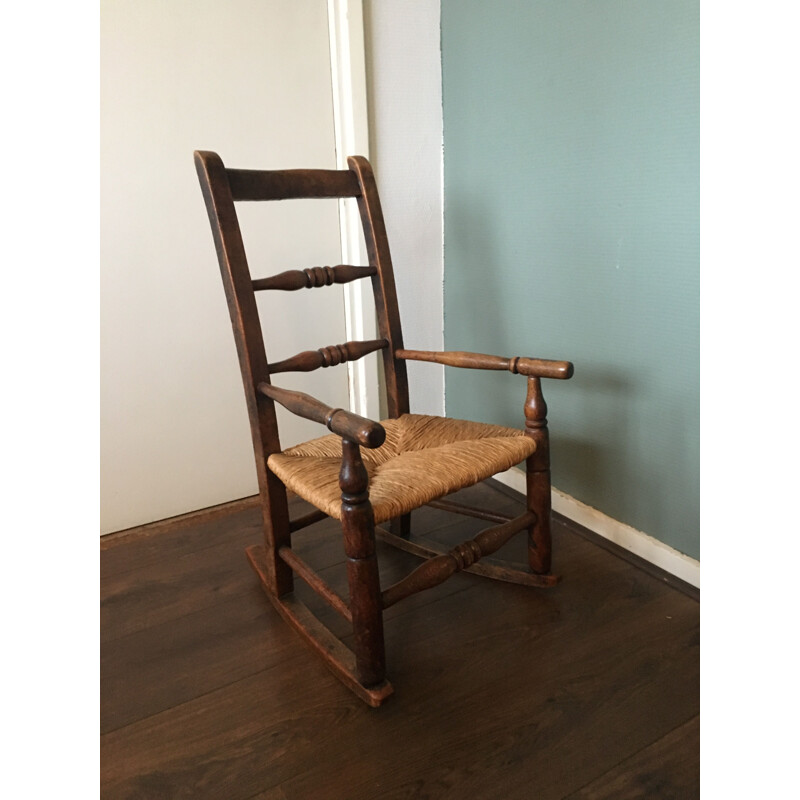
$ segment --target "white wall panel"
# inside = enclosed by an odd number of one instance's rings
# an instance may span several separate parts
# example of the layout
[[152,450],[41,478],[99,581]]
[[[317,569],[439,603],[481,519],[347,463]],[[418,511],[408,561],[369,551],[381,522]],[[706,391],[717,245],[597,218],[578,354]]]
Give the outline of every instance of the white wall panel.
[[[394,265],[405,345],[410,348],[441,350],[443,345],[442,95],[441,90],[440,0],[411,0],[399,4],[367,0],[364,4],[370,115],[370,150],[385,217]],[[437,365],[409,363],[410,404],[413,413],[444,414],[444,368]]]
[[[101,413],[102,531],[110,532],[252,494],[257,489],[249,431],[235,349],[208,223],[192,161],[193,149],[217,150],[229,166],[272,168],[335,166],[326,0],[225,0],[106,0],[101,7],[101,304]],[[254,277],[298,266],[338,263],[339,232],[336,201],[299,201],[244,208],[243,231]],[[302,349],[345,341],[340,289],[330,289],[268,297],[260,301],[270,358],[278,359]],[[333,406],[348,407],[346,371],[343,367],[275,381],[280,385],[312,391]],[[284,444],[325,432],[318,425],[299,423],[289,428]],[[297,335],[287,333],[284,319],[294,311],[304,323]]]

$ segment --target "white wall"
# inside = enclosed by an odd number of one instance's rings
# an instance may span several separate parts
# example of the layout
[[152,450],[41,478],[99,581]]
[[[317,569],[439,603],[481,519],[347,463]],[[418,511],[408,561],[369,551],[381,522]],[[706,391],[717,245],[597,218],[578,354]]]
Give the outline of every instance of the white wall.
[[[442,119],[440,25],[440,0],[411,0],[401,3],[364,0],[365,35],[367,62],[371,158],[381,196],[394,265],[405,345],[410,348],[439,350],[443,349],[443,292]],[[409,363],[410,402],[413,413],[444,414],[444,369],[436,365]]]
[[[335,166],[326,0],[215,1],[209,0],[114,0],[101,8],[101,414],[102,532],[109,532],[245,496],[257,491],[250,439],[235,351],[208,225],[191,159],[193,149],[216,149],[231,167]],[[397,275],[398,294],[407,347],[442,348],[442,128],[438,2],[379,3],[366,0],[364,7],[371,133],[371,155],[382,196]],[[306,250],[297,263],[275,262],[281,268],[329,263],[339,241],[335,205],[313,205],[314,219],[304,227],[324,232],[318,240],[301,237]],[[443,414],[443,368],[433,365],[409,364],[412,411]],[[339,332],[293,345],[273,342],[280,314],[266,309],[260,301],[270,354],[280,358],[302,349],[345,340]],[[262,230],[247,206],[243,231],[270,247],[270,234],[282,234],[295,217],[282,203],[279,217]],[[346,387],[319,390],[300,375],[283,383],[318,395],[333,405],[347,406]],[[322,319],[321,293],[293,294],[305,319]],[[315,429],[281,438],[286,443],[320,433]],[[285,236],[272,255],[289,257]]]
[[[208,222],[192,161],[193,149],[217,150],[229,166],[272,168],[335,165],[326,0],[225,0],[108,0],[101,8],[101,336],[101,413],[102,531],[113,531],[246,496],[257,490],[247,417],[235,349]],[[262,224],[253,205],[245,206],[244,243],[263,245],[261,258],[250,263],[254,276],[293,267],[338,263],[339,234],[336,202],[296,201],[270,206],[275,212]],[[304,341],[273,340],[281,327],[279,310],[265,308],[274,298],[260,301],[270,355],[280,359],[302,349],[343,341],[343,310],[330,305],[332,286],[324,292],[289,293],[302,319],[330,322],[334,330],[318,337],[304,325]],[[313,392],[334,406],[348,405],[345,371],[323,370],[321,379],[341,378],[341,389]],[[280,384],[313,391],[299,375]],[[325,432],[312,424],[307,437]]]

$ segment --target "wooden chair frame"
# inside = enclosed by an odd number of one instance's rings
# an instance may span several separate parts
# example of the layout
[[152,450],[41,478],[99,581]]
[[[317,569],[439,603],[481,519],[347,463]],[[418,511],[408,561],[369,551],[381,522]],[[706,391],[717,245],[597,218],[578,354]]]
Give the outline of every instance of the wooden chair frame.
[[[364,157],[349,157],[349,170],[292,170],[270,171],[227,169],[216,153],[197,150],[195,162],[210,221],[237,346],[251,427],[263,517],[264,545],[247,548],[248,557],[274,607],[320,655],[338,678],[370,705],[379,706],[393,691],[386,678],[382,611],[409,595],[438,584],[459,569],[530,586],[551,587],[559,580],[551,572],[549,439],[541,378],[568,379],[574,371],[571,362],[518,357],[509,358],[473,353],[408,350],[404,348],[392,264],[383,216],[372,169]],[[310,370],[351,360],[381,350],[390,419],[409,413],[406,360],[428,361],[455,367],[510,371],[527,377],[527,395],[524,407],[525,433],[536,443],[536,451],[526,460],[527,512],[516,518],[439,499],[429,505],[491,521],[494,525],[446,553],[410,540],[410,513],[392,522],[389,530],[375,526],[369,495],[368,477],[359,449],[381,447],[386,435],[380,423],[331,407],[308,395],[272,386],[271,375],[290,370]],[[291,534],[327,516],[318,510],[293,520],[289,516],[286,487],[267,465],[270,454],[281,452],[274,402],[302,417],[319,422],[342,438],[341,519],[348,570],[349,602],[341,597],[291,549]],[[275,200],[292,198],[357,198],[369,260],[369,266],[340,265],[287,271],[267,278],[251,279],[234,202]],[[347,282],[370,277],[376,304],[380,339],[326,347],[271,364],[267,359],[254,291],[267,289],[289,291]],[[353,625],[354,646],[352,651],[328,630],[292,593],[295,573]],[[375,536],[425,559],[425,563],[401,581],[381,591],[375,551]],[[524,529],[528,534],[528,568],[479,561]]]

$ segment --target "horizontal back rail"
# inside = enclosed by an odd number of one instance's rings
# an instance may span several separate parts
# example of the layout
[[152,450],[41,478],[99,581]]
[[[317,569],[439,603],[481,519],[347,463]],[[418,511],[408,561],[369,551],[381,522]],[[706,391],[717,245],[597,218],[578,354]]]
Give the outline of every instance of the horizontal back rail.
[[268,368],[272,374],[290,371],[309,372],[317,369],[337,365],[344,362],[357,360],[368,354],[388,347],[388,341],[384,339],[379,340],[353,341],[321,348],[315,351],[304,351],[284,360],[270,364]]
[[360,187],[356,177],[351,171],[311,169],[283,170],[266,171],[259,170],[226,169],[233,201],[254,201],[307,198],[343,198],[360,196]]
[[252,285],[254,290],[271,290],[294,291],[305,288],[314,288],[346,283],[375,275],[377,271],[376,267],[368,266],[336,265],[338,266],[317,266],[300,270],[290,270],[265,278],[253,280]]

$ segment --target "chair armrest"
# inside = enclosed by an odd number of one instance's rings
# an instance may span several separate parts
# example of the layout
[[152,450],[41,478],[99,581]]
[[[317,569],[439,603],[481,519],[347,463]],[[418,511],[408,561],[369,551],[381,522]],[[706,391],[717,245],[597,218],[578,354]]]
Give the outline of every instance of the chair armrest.
[[283,389],[262,381],[257,388],[258,392],[280,404],[296,415],[325,425],[335,434],[369,448],[378,448],[384,443],[386,435],[384,427],[378,423],[343,409],[329,407],[316,398],[304,393]]
[[457,351],[423,351],[399,349],[395,351],[395,357],[406,360],[427,361],[454,367],[493,370],[507,370],[513,373],[534,377],[560,379],[570,379],[575,371],[572,362],[516,357],[508,358],[499,356]]

